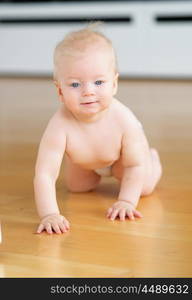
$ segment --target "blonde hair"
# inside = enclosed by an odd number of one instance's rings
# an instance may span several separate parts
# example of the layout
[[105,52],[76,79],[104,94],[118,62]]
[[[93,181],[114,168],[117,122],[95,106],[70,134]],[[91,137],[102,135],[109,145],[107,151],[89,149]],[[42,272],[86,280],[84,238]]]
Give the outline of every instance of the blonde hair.
[[54,77],[56,80],[57,76],[57,67],[62,56],[75,56],[81,54],[82,54],[92,45],[96,45],[97,43],[99,47],[101,45],[110,51],[113,59],[113,61],[115,72],[117,72],[117,63],[116,54],[112,44],[111,40],[107,38],[104,34],[98,31],[97,28],[103,23],[99,21],[96,22],[93,22],[89,23],[86,27],[80,30],[71,32],[66,35],[65,38],[56,45],[54,53]]

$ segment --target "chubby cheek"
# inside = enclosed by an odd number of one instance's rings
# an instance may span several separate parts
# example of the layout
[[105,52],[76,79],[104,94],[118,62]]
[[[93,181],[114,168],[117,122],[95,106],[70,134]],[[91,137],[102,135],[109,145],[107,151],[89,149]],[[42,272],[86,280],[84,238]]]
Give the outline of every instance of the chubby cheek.
[[78,94],[64,89],[63,92],[63,102],[64,102],[66,106],[71,107],[75,107],[77,106],[79,102],[79,98]]
[[107,95],[104,96],[100,98],[100,103],[103,108],[105,108],[109,105],[111,101],[111,97],[110,97]]
[[110,103],[113,96],[112,91],[111,89],[106,89],[108,90],[103,91],[101,95],[99,97],[101,101],[103,104],[103,105],[107,106],[105,105],[109,105],[109,103]]

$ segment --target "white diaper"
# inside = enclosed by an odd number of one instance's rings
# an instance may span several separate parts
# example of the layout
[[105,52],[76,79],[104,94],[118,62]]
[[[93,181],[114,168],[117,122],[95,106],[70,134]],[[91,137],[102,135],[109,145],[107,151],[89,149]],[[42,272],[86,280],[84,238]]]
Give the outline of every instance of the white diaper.
[[112,176],[111,167],[112,166],[110,166],[106,167],[93,170],[97,173],[97,174],[104,177],[108,177]]

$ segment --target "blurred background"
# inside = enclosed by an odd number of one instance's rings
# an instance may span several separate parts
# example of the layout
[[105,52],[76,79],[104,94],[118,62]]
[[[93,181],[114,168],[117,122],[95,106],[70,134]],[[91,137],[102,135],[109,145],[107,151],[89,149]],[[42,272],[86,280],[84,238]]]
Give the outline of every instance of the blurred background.
[[102,29],[112,41],[117,53],[119,65],[120,76],[127,78],[192,78],[192,72],[192,1],[185,1],[129,0],[119,1],[115,0],[79,1],[68,0],[55,1],[51,0],[47,1],[29,1],[5,0],[0,2],[0,75],[52,75],[52,57],[54,48],[57,42],[61,40],[68,31],[79,29],[89,21],[96,20],[104,21],[104,25]]

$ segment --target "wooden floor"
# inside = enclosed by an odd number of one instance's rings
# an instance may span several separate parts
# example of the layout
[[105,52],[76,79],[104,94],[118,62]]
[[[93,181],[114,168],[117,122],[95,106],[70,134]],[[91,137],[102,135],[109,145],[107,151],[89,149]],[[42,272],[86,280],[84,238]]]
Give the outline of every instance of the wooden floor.
[[0,78],[0,137],[1,141],[0,196],[0,209],[2,232],[2,242],[0,246],[0,277],[192,277],[192,122],[191,114],[192,110],[192,81],[148,81],[124,80],[120,81],[118,96],[122,101],[130,107],[143,124],[147,136],[151,146],[158,148],[162,161],[164,172],[163,177],[156,190],[152,195],[141,199],[138,207],[144,216],[142,220],[121,222],[117,220],[112,222],[105,217],[106,210],[117,198],[119,187],[117,182],[113,178],[104,179],[95,192],[80,194],[71,194],[67,193],[63,182],[62,169],[57,184],[57,192],[58,202],[62,212],[71,222],[71,229],[69,233],[61,235],[34,234],[39,222],[34,203],[32,183],[38,144],[48,120],[58,106],[55,90],[51,79],[7,78]]

